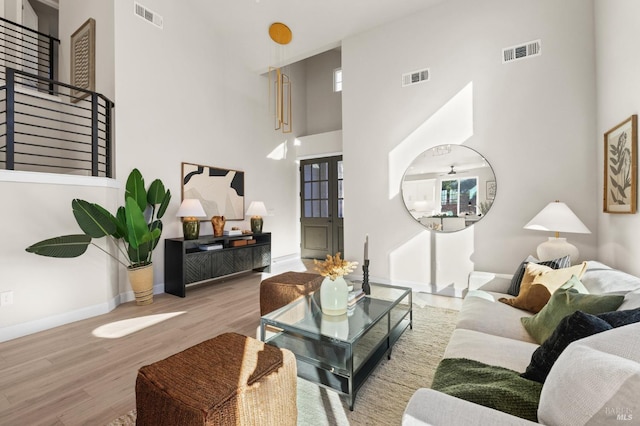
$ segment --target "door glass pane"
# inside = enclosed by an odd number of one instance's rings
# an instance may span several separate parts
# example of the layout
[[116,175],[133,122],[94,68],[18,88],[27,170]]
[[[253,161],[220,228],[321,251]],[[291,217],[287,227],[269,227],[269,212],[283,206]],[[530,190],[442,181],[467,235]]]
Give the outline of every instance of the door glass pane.
[[343,200],[341,199],[339,200],[338,201],[338,217],[340,218],[344,218],[343,213]]
[[312,196],[311,183],[305,183],[304,190],[304,198],[307,199],[307,200],[312,198]]
[[317,164],[313,164],[312,167],[311,179],[309,180],[314,180],[314,181],[319,179],[319,165]]
[[329,197],[329,186],[327,181],[321,183],[321,189],[320,198],[324,199],[328,199]]
[[316,199],[320,198],[320,184],[317,182],[313,182],[312,185],[312,197],[310,198]]
[[328,210],[328,200],[323,200],[321,203],[321,217],[328,217],[329,215]]
[[304,166],[304,181],[310,181],[312,176],[312,165],[308,164]]
[[328,163],[326,162],[322,163],[320,163],[320,180],[328,180]]
[[337,163],[337,169],[338,179],[342,180],[343,178],[343,161],[341,160],[340,159]]
[[305,201],[304,204],[304,216],[307,217],[312,217],[312,202],[310,201]]
[[343,195],[343,189],[342,180],[339,180],[338,183],[338,198],[340,199],[344,198]]
[[315,217],[321,217],[320,214],[320,201],[313,201],[313,212],[312,216]]

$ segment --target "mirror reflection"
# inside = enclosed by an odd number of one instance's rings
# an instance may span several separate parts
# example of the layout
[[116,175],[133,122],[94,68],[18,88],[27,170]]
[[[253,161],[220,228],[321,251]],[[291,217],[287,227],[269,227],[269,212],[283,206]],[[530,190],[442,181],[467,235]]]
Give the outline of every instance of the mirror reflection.
[[402,180],[402,195],[405,206],[414,219],[430,230],[442,232],[454,232],[472,225],[484,217],[490,209],[496,194],[496,181],[494,172],[486,159],[476,151],[463,145],[438,145],[420,154],[407,169]]

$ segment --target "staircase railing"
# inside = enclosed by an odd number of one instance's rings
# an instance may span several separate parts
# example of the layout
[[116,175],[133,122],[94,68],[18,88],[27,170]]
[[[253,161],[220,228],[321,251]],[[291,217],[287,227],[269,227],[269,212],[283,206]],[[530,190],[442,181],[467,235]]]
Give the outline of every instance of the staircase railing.
[[[4,74],[4,67],[10,67],[53,80],[57,80],[56,61],[60,40],[47,34],[42,33],[0,17],[0,62],[2,66],[0,74]],[[48,87],[39,87],[39,90],[53,90],[53,86],[49,83]]]
[[[9,170],[19,170],[74,174],[108,177],[112,177],[112,109],[115,104],[103,95],[12,68],[6,68],[5,73],[6,84],[0,87],[0,165]],[[47,93],[38,92],[31,84],[32,80],[50,87]]]

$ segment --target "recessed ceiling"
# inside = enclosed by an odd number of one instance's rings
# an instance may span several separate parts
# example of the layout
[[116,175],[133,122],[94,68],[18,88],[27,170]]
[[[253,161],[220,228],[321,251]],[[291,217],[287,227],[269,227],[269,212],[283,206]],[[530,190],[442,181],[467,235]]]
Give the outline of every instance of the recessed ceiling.
[[[261,72],[274,65],[278,66],[295,62],[339,46],[344,39],[387,22],[393,21],[439,3],[444,0],[192,0],[195,7],[203,16],[207,16],[214,26],[215,30],[246,64],[251,69]],[[275,22],[282,22],[290,28],[293,34],[293,40],[284,47],[275,44],[269,37],[269,26]]]

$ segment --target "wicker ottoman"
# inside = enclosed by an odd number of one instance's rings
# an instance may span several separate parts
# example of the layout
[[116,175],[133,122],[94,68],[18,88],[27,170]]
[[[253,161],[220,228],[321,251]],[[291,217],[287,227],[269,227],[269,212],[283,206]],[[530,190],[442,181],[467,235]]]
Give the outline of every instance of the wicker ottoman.
[[289,350],[283,350],[236,333],[225,333],[155,363],[140,368],[136,382],[137,426],[219,425],[297,425],[296,385],[296,358]]
[[261,316],[271,312],[319,289],[324,278],[320,274],[293,272],[287,272],[269,278],[262,281],[260,285],[260,310]]

